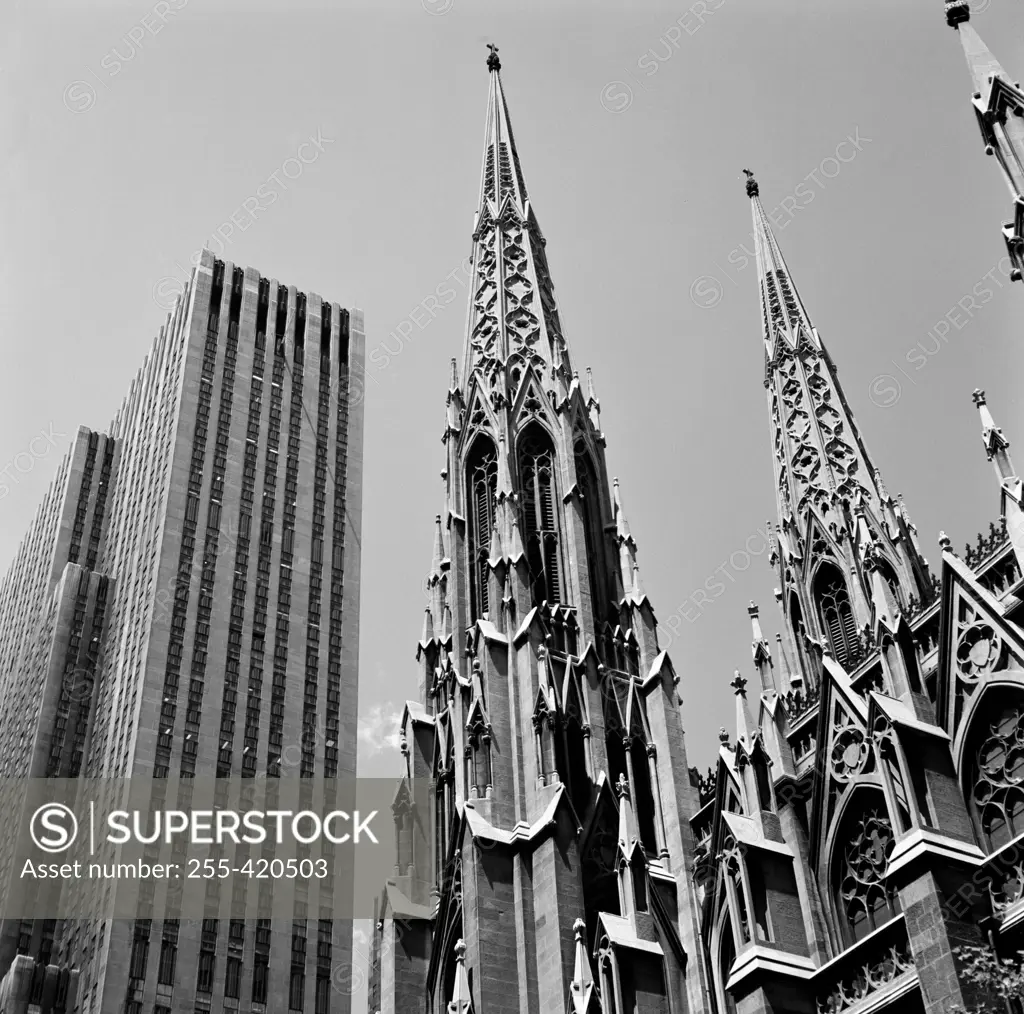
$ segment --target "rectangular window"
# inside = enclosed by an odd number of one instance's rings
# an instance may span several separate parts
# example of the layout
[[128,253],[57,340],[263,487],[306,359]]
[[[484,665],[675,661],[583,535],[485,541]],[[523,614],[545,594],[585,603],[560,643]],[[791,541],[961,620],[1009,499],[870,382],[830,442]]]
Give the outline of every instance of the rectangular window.
[[234,957],[228,957],[226,966],[225,987],[225,997],[234,999],[238,999],[240,995],[240,991],[242,964],[241,959]]
[[255,954],[251,1002],[265,1004],[268,991],[268,968],[269,956],[265,954]]
[[196,992],[201,993],[208,993],[212,992],[214,965],[215,957],[214,952],[207,950],[201,950],[199,957]]
[[289,995],[289,1010],[303,1010],[305,979],[303,968],[292,966],[291,973]]
[[173,985],[176,961],[176,942],[164,939],[161,945],[161,951],[158,975],[158,983],[164,985]]

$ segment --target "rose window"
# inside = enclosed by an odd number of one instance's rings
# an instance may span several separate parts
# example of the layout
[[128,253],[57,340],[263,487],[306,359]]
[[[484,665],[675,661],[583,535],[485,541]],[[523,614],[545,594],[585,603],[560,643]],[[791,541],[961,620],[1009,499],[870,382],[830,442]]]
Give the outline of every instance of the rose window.
[[987,623],[981,622],[972,625],[962,634],[957,651],[957,663],[960,674],[966,679],[976,679],[995,668],[1000,656],[1002,645],[992,626]]
[[848,727],[836,735],[832,749],[832,770],[835,777],[842,781],[847,781],[862,770],[870,752],[866,737],[862,731],[854,727]]
[[990,849],[996,849],[1007,843],[1024,831],[1024,706],[1018,703],[1004,707],[996,719],[989,724],[989,735],[982,740],[975,756],[976,781],[973,788],[972,801],[980,822],[980,828]]

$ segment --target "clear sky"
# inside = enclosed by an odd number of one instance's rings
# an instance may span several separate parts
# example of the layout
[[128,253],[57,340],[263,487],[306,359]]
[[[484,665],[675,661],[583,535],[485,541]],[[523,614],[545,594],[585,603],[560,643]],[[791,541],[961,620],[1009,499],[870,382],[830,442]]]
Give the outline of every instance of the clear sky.
[[[365,312],[368,350],[402,348],[368,366],[361,639],[362,774],[394,774],[398,757],[386,743],[403,701],[417,692],[415,658],[434,515],[441,506],[442,431],[448,362],[461,348],[466,312],[465,270],[478,188],[487,82],[485,41],[496,41],[524,173],[544,234],[566,336],[577,368],[594,367],[611,474],[618,474],[646,585],[681,680],[690,763],[706,767],[734,709],[728,684],[736,667],[752,678],[747,602],[755,598],[774,645],[773,579],[758,531],[775,513],[756,281],[742,168],[756,171],[766,211],[779,207],[777,236],[812,319],[831,352],[865,440],[892,493],[903,492],[927,556],[937,558],[937,531],[946,529],[957,550],[998,515],[998,494],[969,394],[979,385],[1012,443],[1024,442],[1020,381],[1024,284],[1011,287],[999,269],[1010,199],[996,165],[982,153],[965,62],[940,0],[708,0],[703,4],[374,0],[374,4],[241,4],[206,0],[9,5],[0,61],[3,77],[0,299],[4,360],[0,421],[0,566],[6,567],[77,425],[107,426],[140,364],[196,251],[206,242],[217,255]],[[1024,9],[1005,0],[974,0],[974,24],[1010,73],[1024,73]],[[447,282],[458,294],[431,319],[415,309]],[[717,571],[725,590],[697,610],[691,597]],[[27,462],[32,439],[50,430],[57,445]],[[990,295],[956,307],[988,275]]]

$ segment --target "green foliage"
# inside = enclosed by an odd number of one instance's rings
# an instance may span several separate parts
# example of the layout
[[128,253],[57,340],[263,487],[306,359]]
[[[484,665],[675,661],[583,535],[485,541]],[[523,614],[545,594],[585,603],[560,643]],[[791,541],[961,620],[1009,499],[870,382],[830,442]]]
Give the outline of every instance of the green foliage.
[[[960,965],[960,974],[963,982],[989,997],[988,1001],[965,1008],[955,1005],[950,1009],[951,1014],[1005,1014],[1009,1009],[1017,1010],[1024,997],[1024,951],[1018,953],[1017,957],[1000,959],[988,947],[974,946],[963,946],[955,949],[954,953]],[[1015,1001],[1017,1006],[1010,1007],[1007,1001]]]

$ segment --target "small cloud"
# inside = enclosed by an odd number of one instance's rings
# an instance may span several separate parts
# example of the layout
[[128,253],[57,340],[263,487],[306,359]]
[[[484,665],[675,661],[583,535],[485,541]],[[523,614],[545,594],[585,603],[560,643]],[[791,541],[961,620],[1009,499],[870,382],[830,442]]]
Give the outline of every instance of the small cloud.
[[386,750],[399,750],[400,730],[399,726],[403,711],[390,702],[386,703],[374,705],[360,717],[358,728],[358,740],[361,753],[365,756],[371,757]]

